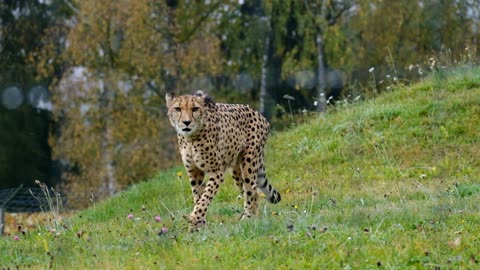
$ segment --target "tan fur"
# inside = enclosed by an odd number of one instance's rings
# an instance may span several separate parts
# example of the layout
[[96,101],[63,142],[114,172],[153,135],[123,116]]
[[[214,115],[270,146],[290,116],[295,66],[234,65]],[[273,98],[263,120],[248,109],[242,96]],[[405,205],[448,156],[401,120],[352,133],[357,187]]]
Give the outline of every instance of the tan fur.
[[230,167],[236,184],[244,194],[244,212],[241,218],[247,218],[258,213],[258,195],[257,188],[261,189],[266,195],[270,202],[276,203],[281,200],[280,194],[268,183],[265,173],[264,158],[264,148],[269,130],[269,124],[265,118],[247,105],[215,103],[202,92],[198,91],[195,95],[189,95],[174,97],[167,94],[166,99],[169,120],[177,132],[178,143],[180,152],[191,183],[192,192],[195,205],[190,217],[190,223],[194,229],[203,226],[206,222],[205,217],[207,209],[224,178],[225,171]]

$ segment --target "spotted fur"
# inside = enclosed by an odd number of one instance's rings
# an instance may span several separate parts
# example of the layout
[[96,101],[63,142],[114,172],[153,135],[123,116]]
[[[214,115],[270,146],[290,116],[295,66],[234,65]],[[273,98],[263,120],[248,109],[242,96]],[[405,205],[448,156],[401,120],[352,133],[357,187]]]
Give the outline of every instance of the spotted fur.
[[202,92],[198,90],[195,95],[187,95],[176,97],[167,94],[166,99],[169,120],[177,132],[178,144],[184,165],[189,177],[195,206],[189,218],[192,228],[198,228],[204,225],[207,209],[224,178],[225,171],[230,167],[236,184],[243,193],[244,201],[244,212],[241,218],[248,218],[258,213],[258,196],[257,188],[263,192],[271,203],[278,203],[281,199],[280,193],[271,186],[266,178],[264,160],[264,148],[269,130],[269,123],[261,114],[246,105],[216,103]]

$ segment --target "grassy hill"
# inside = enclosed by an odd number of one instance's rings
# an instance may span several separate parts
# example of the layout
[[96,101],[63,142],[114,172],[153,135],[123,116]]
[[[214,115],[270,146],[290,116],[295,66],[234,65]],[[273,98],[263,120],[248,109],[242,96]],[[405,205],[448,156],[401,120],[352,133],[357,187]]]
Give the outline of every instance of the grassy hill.
[[460,269],[480,268],[480,89],[480,68],[465,68],[433,76],[411,87],[401,87],[374,99],[340,106],[321,116],[314,116],[305,124],[271,136],[266,154],[268,178],[282,194],[283,202],[274,206],[262,200],[260,217],[246,221],[238,221],[243,206],[231,178],[222,186],[209,211],[207,228],[197,233],[187,233],[185,216],[192,210],[189,184],[181,167],[159,174],[149,181],[134,186],[107,201],[95,205],[56,226],[53,219],[50,227],[18,234],[19,240],[12,235],[0,238],[0,268],[69,269],[369,269]]

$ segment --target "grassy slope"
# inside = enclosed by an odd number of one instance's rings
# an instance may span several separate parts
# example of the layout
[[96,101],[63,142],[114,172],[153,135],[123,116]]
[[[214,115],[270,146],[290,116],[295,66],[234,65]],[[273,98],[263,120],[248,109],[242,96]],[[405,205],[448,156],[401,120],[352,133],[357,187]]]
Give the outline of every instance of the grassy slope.
[[[430,78],[412,87],[399,89],[373,100],[345,106],[289,131],[276,134],[269,140],[267,154],[267,170],[270,180],[282,192],[283,201],[275,206],[262,201],[260,218],[238,222],[242,206],[232,181],[227,181],[209,209],[208,228],[196,234],[187,233],[183,215],[187,215],[192,208],[189,187],[182,168],[161,173],[150,181],[136,185],[115,197],[78,214],[53,233],[44,228],[21,235],[18,242],[11,236],[0,239],[0,267],[20,267],[68,269],[173,269],[209,269],[258,268],[263,269],[340,268],[366,269],[371,268],[432,268],[436,267],[475,268],[480,260],[480,115],[480,69],[456,70],[444,78]],[[153,220],[158,214],[164,219],[161,223]],[[157,235],[164,225],[169,232]]]

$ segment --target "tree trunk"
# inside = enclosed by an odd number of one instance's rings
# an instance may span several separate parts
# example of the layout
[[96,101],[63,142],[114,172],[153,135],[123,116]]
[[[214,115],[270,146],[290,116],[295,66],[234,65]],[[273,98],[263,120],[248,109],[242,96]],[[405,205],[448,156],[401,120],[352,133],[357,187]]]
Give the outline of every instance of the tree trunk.
[[104,168],[105,178],[102,189],[102,195],[106,195],[110,196],[114,195],[116,188],[116,175],[115,168],[113,162],[113,150],[111,145],[113,140],[112,136],[111,125],[111,116],[113,104],[114,93],[110,86],[108,77],[104,83],[102,97],[102,101],[101,103],[103,107],[104,113],[103,117],[104,123],[102,134],[102,147],[101,145],[102,153],[102,164]]
[[270,23],[268,22],[266,23],[268,24],[267,31],[265,37],[264,44],[265,46],[263,54],[261,71],[261,75],[260,96],[260,101],[259,99],[260,106],[259,110],[261,114],[265,115],[265,100],[267,93],[267,72],[268,56],[270,41],[270,34],[269,36],[270,26],[269,28]]
[[269,59],[270,40],[271,26],[271,17],[265,7],[265,11],[266,15],[262,18],[265,20],[266,28],[265,26],[264,47],[262,61],[261,74],[260,97],[260,113],[264,116],[266,112],[266,108],[265,101],[267,94],[267,75],[268,71],[267,67]]
[[317,30],[316,40],[317,50],[317,78],[316,82],[317,98],[317,102],[316,109],[320,112],[324,112],[326,108],[326,96],[325,92],[326,86],[326,71],[324,59],[323,38],[321,32]]
[[172,60],[173,65],[167,73],[167,70],[164,71],[164,80],[166,87],[166,89],[168,92],[177,90],[178,85],[177,81],[179,78],[181,72],[180,69],[178,56],[178,45],[175,36],[178,30],[176,25],[175,18],[175,11],[179,2],[174,0],[170,0],[166,2],[168,6],[167,13],[167,26],[168,28],[165,37],[168,46],[167,50],[170,51],[173,61]]

